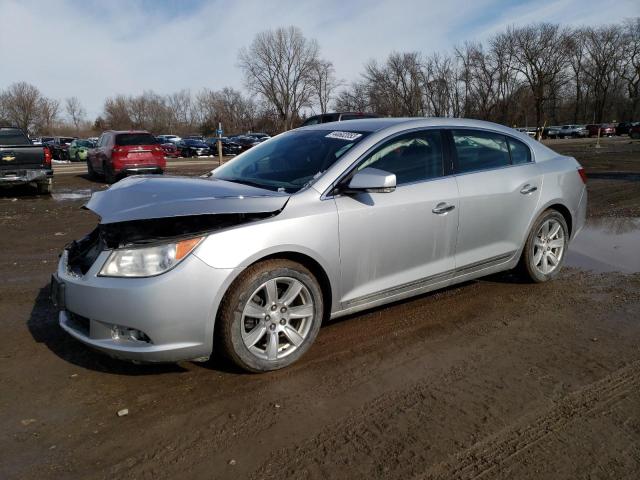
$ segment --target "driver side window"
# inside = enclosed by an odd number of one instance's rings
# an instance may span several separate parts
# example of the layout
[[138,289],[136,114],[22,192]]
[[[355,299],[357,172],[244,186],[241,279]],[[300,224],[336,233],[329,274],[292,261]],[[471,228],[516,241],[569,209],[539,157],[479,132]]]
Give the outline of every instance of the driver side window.
[[387,142],[378,148],[363,162],[357,167],[357,171],[370,167],[396,174],[397,185],[407,184],[442,177],[444,173],[442,149],[442,136],[440,130],[429,130],[425,131],[413,132],[399,136]]

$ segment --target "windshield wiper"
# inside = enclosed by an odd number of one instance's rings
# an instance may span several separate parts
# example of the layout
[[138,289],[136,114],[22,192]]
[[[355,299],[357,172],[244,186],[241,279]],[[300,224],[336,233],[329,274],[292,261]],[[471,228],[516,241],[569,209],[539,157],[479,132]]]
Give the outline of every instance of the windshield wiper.
[[226,181],[234,183],[242,184],[262,189],[269,190],[274,190],[274,188],[270,188],[267,186],[263,184],[261,184],[257,182],[253,182],[249,180],[241,179],[232,179],[213,177],[221,180]]

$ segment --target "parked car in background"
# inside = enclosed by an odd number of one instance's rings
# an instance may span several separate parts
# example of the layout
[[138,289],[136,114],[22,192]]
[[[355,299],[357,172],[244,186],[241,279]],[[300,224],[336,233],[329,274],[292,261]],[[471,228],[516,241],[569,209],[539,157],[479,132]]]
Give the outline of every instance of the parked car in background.
[[153,362],[209,359],[214,346],[238,366],[252,372],[276,370],[296,362],[310,348],[324,319],[333,319],[517,267],[530,282],[547,282],[559,276],[569,245],[586,222],[587,196],[584,171],[577,161],[507,127],[486,122],[451,118],[413,119],[388,118],[300,128],[279,135],[215,169],[208,178],[130,178],[105,191],[94,193],[86,207],[100,217],[100,225],[82,241],[70,243],[61,256],[51,289],[61,328],[86,345],[123,359]]
[[[236,155],[242,152],[243,150],[242,146],[232,141],[227,137],[220,138],[222,145],[222,151],[223,155],[227,156]],[[217,155],[217,145],[218,137],[210,137],[205,140],[209,147],[213,155]]]
[[42,138],[40,137],[32,137],[30,139],[33,145],[42,145]]
[[230,141],[240,146],[241,153],[261,143],[257,138],[244,135],[237,135],[239,136],[230,137]]
[[542,134],[542,138],[554,139],[559,138],[561,128],[558,126],[550,126],[544,128]]
[[565,125],[560,127],[559,136],[561,138],[583,138],[588,136],[588,131],[585,126],[573,124]]
[[271,138],[271,136],[265,133],[255,132],[250,132],[245,135],[245,136],[257,139],[260,143],[261,142],[265,141]]
[[628,132],[629,136],[633,139],[640,139],[640,122],[637,122],[636,124],[630,127]]
[[0,186],[5,187],[28,184],[34,186],[39,194],[47,194],[51,192],[53,173],[51,162],[52,158],[49,147],[34,145],[25,133],[18,128],[6,126],[0,126]]
[[74,139],[70,144],[68,148],[68,156],[70,160],[81,161],[86,161],[89,149],[95,148],[96,144],[90,140]]
[[585,126],[588,132],[588,137],[595,137],[599,135],[602,137],[608,136],[607,137],[615,136],[616,132],[614,124],[608,124],[605,123],[601,124],[590,124]]
[[42,144],[48,146],[54,159],[61,160],[68,160],[69,158],[68,149],[71,142],[76,139],[73,137],[60,137],[57,136]]
[[533,138],[535,138],[536,134],[536,129],[533,127],[518,127],[520,128],[515,128],[515,130],[528,135]]
[[183,139],[187,139],[194,140],[204,141],[205,139],[203,135],[199,135],[195,134],[193,135],[188,135],[184,137],[183,138]]
[[629,132],[630,128],[636,125],[640,124],[640,122],[621,122],[617,124],[616,129],[616,135],[620,136],[623,135],[629,134]]
[[318,124],[338,121],[342,121],[358,119],[372,118],[376,118],[380,117],[377,114],[360,112],[336,112],[332,113],[328,113],[314,116],[308,118],[301,126],[308,126]]
[[157,137],[158,142],[163,150],[165,157],[175,158],[179,157],[179,151],[177,145],[174,143],[159,137]]
[[157,135],[157,137],[163,139],[163,144],[165,140],[166,141],[174,143],[176,143],[183,139],[182,138],[176,135],[170,135],[164,134],[166,135]]
[[176,144],[180,157],[188,157],[207,156],[211,154],[211,151],[209,145],[203,141],[195,139],[184,138]]
[[93,178],[102,175],[107,183],[114,183],[120,178],[129,174],[163,173],[166,167],[166,162],[163,150],[155,137],[146,131],[106,131],[99,138],[96,148],[90,150],[87,160],[88,175]]

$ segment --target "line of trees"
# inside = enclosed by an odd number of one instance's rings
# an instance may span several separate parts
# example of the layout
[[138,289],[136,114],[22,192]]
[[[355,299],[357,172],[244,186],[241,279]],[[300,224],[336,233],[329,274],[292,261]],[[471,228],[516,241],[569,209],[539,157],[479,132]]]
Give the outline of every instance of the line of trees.
[[469,42],[457,47],[448,56],[437,53],[426,56],[418,52],[393,53],[381,64],[374,60],[366,64],[361,78],[339,93],[334,106],[339,110],[360,110],[395,116],[460,116],[490,120],[509,125],[534,126],[563,123],[598,123],[615,120],[640,120],[640,17],[619,24],[571,29],[554,24],[544,23],[521,27],[511,27],[491,37],[485,44]]
[[508,28],[483,42],[465,42],[448,53],[394,52],[383,61],[371,60],[365,64],[359,79],[347,84],[337,78],[333,62],[322,57],[317,41],[306,38],[300,29],[292,26],[259,33],[250,45],[239,50],[238,66],[242,72],[247,93],[228,87],[216,91],[208,89],[193,93],[186,89],[166,96],[148,90],[138,96],[116,95],[105,100],[103,113],[90,123],[77,97],[66,98],[63,103],[46,97],[34,86],[24,82],[14,83],[0,93],[0,123],[10,123],[34,133],[96,133],[108,128],[141,128],[157,133],[212,133],[221,121],[228,133],[263,130],[273,132],[294,128],[305,116],[330,110],[374,112],[384,116],[444,116],[478,118],[510,125],[527,126],[567,123],[597,123],[616,120],[640,120],[640,16],[619,24],[577,28],[545,23]]

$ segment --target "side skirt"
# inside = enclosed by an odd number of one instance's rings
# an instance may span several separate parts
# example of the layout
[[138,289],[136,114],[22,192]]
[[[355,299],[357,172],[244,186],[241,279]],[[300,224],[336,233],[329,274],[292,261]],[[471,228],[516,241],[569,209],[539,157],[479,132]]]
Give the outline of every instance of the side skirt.
[[442,288],[454,284],[477,278],[512,268],[515,260],[517,263],[518,251],[514,251],[447,271],[428,277],[394,287],[378,292],[343,302],[343,309],[331,314],[331,319],[337,318],[347,315],[393,302],[398,301]]

